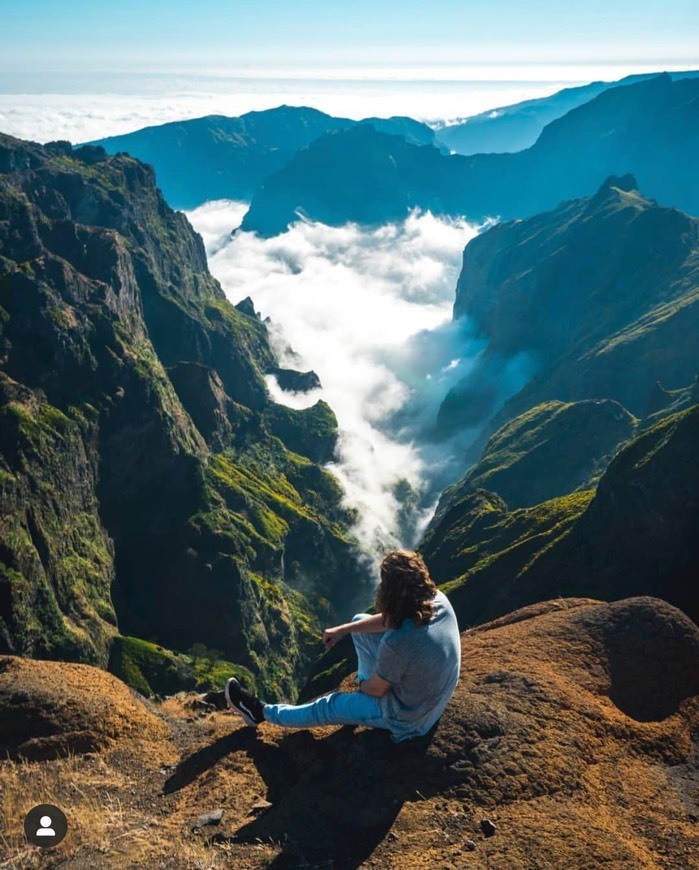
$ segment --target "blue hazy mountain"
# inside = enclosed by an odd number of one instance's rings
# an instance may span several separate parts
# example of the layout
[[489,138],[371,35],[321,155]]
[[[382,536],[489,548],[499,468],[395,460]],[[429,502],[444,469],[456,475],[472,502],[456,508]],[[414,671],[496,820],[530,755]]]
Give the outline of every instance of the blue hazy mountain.
[[415,145],[432,144],[436,135],[431,128],[410,118],[368,119],[362,122],[330,116],[313,108],[283,106],[270,110],[248,113],[239,117],[211,116],[147,127],[135,132],[94,141],[110,154],[125,152],[155,167],[158,184],[170,206],[182,209],[192,208],[207,201],[224,198],[250,200],[262,179],[280,168],[296,153],[324,134],[353,127],[358,123],[366,123],[383,132],[398,134]]
[[488,396],[494,410],[504,361],[524,351],[537,358],[537,376],[507,402],[495,421],[500,425],[544,402],[611,399],[641,418],[657,405],[656,382],[673,391],[693,382],[698,367],[695,338],[699,325],[699,220],[673,208],[662,207],[641,193],[633,176],[610,177],[593,196],[565,202],[552,211],[522,220],[500,223],[471,241],[466,248],[455,297],[454,318],[472,321],[489,344],[473,371],[447,395],[439,415],[443,427],[473,425],[474,409],[481,409]]
[[[614,87],[633,84],[656,77],[657,73],[628,76],[616,82],[597,81],[586,85],[564,89],[546,97],[533,99],[502,107],[492,109],[438,129],[437,140],[452,152],[462,154],[517,152],[530,147],[535,143],[545,126],[575,108],[589,101],[604,91]],[[669,73],[673,80],[699,76],[699,71]]]
[[325,135],[297,154],[260,186],[244,219],[242,228],[270,236],[281,232],[300,216],[337,226],[349,221],[371,224],[403,219],[412,208],[428,209],[439,215],[463,216],[477,222],[489,217],[521,218],[554,208],[561,201],[592,194],[608,176],[633,173],[645,195],[692,214],[699,214],[699,177],[695,170],[699,141],[699,79],[674,80],[663,74],[647,81],[607,90],[547,126],[533,147],[515,154],[443,155],[437,148],[413,145],[403,138],[382,133],[369,126],[357,126]]

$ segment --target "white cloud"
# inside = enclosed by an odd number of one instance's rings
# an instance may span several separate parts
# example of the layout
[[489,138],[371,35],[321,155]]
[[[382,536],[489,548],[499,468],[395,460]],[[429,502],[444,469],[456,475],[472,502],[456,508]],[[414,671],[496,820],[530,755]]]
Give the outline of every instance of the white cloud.
[[[217,114],[236,116],[252,110],[269,109],[283,104],[314,107],[332,115],[357,119],[370,116],[408,115],[417,119],[435,121],[478,113],[493,107],[555,92],[567,82],[457,81],[411,81],[280,79],[194,79],[188,86],[174,76],[170,84],[166,79],[150,92],[99,92],[100,83],[90,92],[72,93],[0,93],[0,132],[41,142],[65,138],[76,143],[130,132],[147,126]],[[117,78],[110,89],[120,85]],[[144,90],[150,82],[144,77]]]
[[350,224],[336,229],[317,223],[297,223],[283,235],[264,240],[251,233],[228,234],[240,221],[241,204],[213,202],[188,213],[191,221],[207,240],[211,268],[233,303],[249,295],[262,316],[271,318],[271,337],[284,365],[317,371],[323,388],[306,396],[289,396],[270,381],[274,399],[302,408],[323,397],[337,413],[340,430],[338,461],[330,466],[343,485],[348,503],[359,510],[358,537],[370,551],[398,543],[411,544],[400,521],[400,504],[394,492],[397,482],[405,480],[424,497],[434,489],[434,477],[449,447],[427,444],[423,432],[434,421],[440,400],[471,363],[483,344],[468,338],[464,325],[450,322],[454,292],[465,244],[476,235],[477,229],[460,221],[440,220],[429,214],[413,214],[404,222],[367,230]]

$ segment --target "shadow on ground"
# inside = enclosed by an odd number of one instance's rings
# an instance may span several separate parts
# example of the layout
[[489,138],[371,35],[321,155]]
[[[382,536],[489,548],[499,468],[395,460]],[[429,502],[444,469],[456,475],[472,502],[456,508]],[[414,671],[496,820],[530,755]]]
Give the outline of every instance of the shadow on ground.
[[360,866],[386,836],[405,801],[434,795],[444,787],[444,777],[427,755],[435,729],[422,739],[393,745],[387,731],[359,730],[346,726],[326,737],[319,737],[308,731],[299,731],[282,738],[277,745],[262,742],[253,729],[240,729],[199,750],[181,762],[164,787],[166,794],[184,788],[226,756],[243,751],[251,758],[267,786],[267,799],[272,806],[228,836],[215,833],[212,841],[282,843],[283,851],[271,866],[277,868],[309,866],[348,869]]

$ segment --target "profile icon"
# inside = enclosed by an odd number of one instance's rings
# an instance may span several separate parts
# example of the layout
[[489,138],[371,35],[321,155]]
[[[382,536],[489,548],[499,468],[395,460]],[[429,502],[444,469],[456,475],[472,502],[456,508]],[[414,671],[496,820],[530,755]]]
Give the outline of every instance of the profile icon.
[[62,842],[66,835],[68,827],[67,818],[60,808],[53,805],[44,804],[33,807],[25,817],[24,822],[25,835],[30,844],[43,848],[47,848],[55,846]]
[[42,816],[40,820],[40,827],[36,833],[37,838],[38,837],[46,836],[55,837],[57,832],[51,827],[52,819],[48,816]]

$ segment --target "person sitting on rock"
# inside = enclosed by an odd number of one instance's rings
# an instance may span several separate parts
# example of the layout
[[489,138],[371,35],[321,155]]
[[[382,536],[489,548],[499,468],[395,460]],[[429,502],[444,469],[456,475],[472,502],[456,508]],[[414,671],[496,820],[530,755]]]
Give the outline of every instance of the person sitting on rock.
[[448,598],[436,588],[421,557],[414,552],[396,550],[387,554],[381,563],[379,584],[376,597],[376,614],[356,614],[351,622],[326,629],[322,637],[327,650],[347,634],[352,635],[358,658],[358,690],[353,692],[333,692],[304,705],[266,704],[244,690],[235,678],[229,679],[224,689],[228,706],[238,712],[248,726],[256,727],[264,721],[289,728],[305,728],[339,724],[362,725],[389,730],[394,743],[426,734],[441,716],[457,685],[460,669],[460,637],[456,617]]

